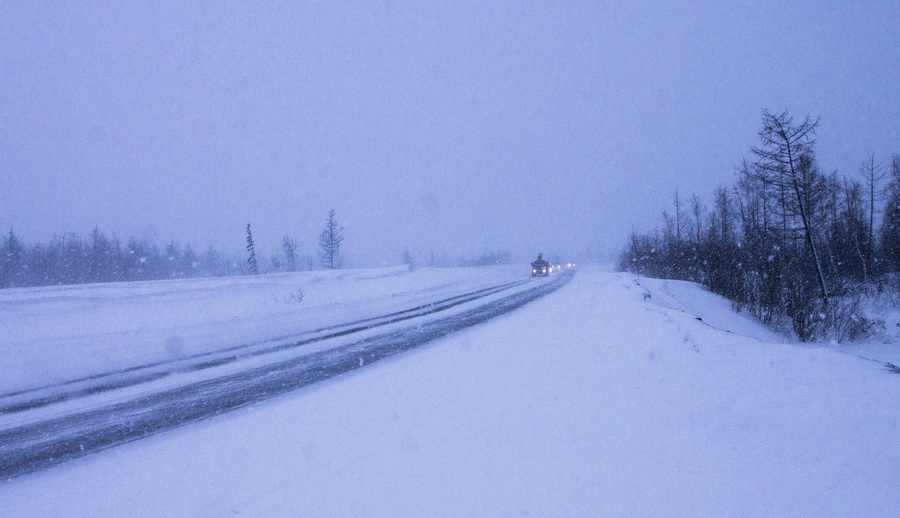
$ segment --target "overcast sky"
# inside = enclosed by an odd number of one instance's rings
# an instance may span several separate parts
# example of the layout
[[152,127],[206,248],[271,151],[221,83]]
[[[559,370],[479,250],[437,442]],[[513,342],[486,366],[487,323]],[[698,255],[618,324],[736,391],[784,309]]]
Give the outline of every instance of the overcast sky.
[[631,230],[655,227],[676,189],[708,200],[715,186],[734,182],[734,170],[755,142],[762,109],[822,117],[817,148],[822,169],[854,175],[868,152],[883,160],[900,151],[900,1],[594,2],[362,2],[80,1],[0,2],[0,227],[33,244],[66,231],[86,235],[96,226],[122,237],[137,235],[238,251],[243,246],[245,224],[252,222],[258,247],[274,253],[287,233],[311,252],[330,208],[345,227],[344,251],[350,265],[397,264],[406,246],[422,259],[432,249],[455,256],[489,248],[509,250],[519,260],[541,251],[565,257],[615,249]]

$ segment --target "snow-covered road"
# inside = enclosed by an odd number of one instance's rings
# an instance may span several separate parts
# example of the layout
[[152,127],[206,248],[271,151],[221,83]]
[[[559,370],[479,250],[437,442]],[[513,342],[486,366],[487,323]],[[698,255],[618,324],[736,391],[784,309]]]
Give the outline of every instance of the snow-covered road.
[[[212,351],[177,360],[133,367],[123,372],[104,373],[68,383],[0,398],[22,400],[16,405],[0,406],[0,479],[9,478],[53,465],[273,397],[369,364],[514,310],[561,287],[571,278],[571,271],[548,280],[519,281],[490,287],[386,314],[360,319],[330,328],[321,328],[305,334],[314,336],[272,344],[268,342]],[[409,326],[364,338],[358,336],[383,328],[395,327],[401,323]],[[94,395],[111,391],[112,402]],[[158,380],[165,377],[167,382],[161,389]],[[32,396],[46,391],[53,396]],[[177,376],[187,370],[192,376]],[[192,375],[202,370],[202,377]]]
[[0,395],[0,480],[17,476],[244,406],[267,399],[363,366],[513,310],[555,290],[570,280],[572,271],[547,279],[526,279],[483,288],[445,298],[435,298],[407,309],[377,315],[385,305],[383,300],[369,309],[376,315],[305,332],[298,336],[211,350],[176,359],[99,373],[75,380]]
[[0,484],[0,516],[450,516],[894,516],[900,505],[900,406],[900,376],[884,366],[897,349],[884,343],[854,344],[852,355],[826,344],[795,345],[731,310],[729,303],[688,283],[654,280],[596,270],[582,270],[568,285],[518,310],[345,375],[222,415]]

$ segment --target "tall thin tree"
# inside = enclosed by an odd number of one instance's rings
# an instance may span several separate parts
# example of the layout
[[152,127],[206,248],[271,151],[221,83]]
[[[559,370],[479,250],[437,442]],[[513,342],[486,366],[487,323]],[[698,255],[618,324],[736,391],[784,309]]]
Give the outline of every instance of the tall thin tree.
[[342,234],[344,229],[339,226],[335,218],[335,209],[330,209],[325,227],[320,234],[319,238],[320,260],[323,266],[329,269],[337,269],[340,265],[340,247],[344,238]]
[[246,241],[247,243],[246,248],[249,255],[248,260],[248,269],[250,274],[254,275],[258,275],[258,265],[256,256],[255,251],[254,242],[252,236],[250,223],[248,223],[246,227],[247,236]]
[[[869,205],[868,217],[868,240],[866,252],[869,254],[874,250],[875,243],[874,236],[874,219],[876,210],[875,207],[877,201],[880,201],[884,193],[880,186],[880,182],[887,176],[888,172],[884,170],[882,162],[876,162],[874,152],[870,152],[859,168],[864,180],[867,192]],[[871,261],[871,257],[866,258]]]
[[[752,147],[752,152],[758,157],[754,164],[759,171],[773,174],[775,185],[781,188],[794,199],[790,205],[801,220],[803,234],[812,256],[823,303],[827,305],[829,296],[822,265],[816,245],[810,204],[815,199],[818,180],[821,175],[815,172],[813,148],[818,121],[811,121],[808,116],[801,124],[794,125],[793,117],[786,111],[778,115],[763,111],[763,128],[758,134],[762,145]],[[787,203],[783,209],[788,209]]]

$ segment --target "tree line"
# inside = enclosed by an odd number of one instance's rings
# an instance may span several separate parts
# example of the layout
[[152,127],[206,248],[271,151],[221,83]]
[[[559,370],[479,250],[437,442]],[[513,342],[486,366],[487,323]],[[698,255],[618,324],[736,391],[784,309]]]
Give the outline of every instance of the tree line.
[[[287,235],[283,237],[279,253],[266,257],[259,257],[249,222],[245,228],[245,256],[224,254],[212,246],[197,252],[191,245],[182,246],[172,240],[162,248],[150,239],[131,237],[125,240],[107,234],[96,227],[86,238],[70,232],[53,238],[47,243],[26,245],[12,229],[0,238],[0,288],[77,284],[88,283],[210,277],[313,270],[317,266],[328,269],[338,269],[344,264],[341,250],[344,228],[337,221],[336,212],[333,208],[327,215],[324,227],[318,238],[316,254],[304,252],[296,239]],[[508,264],[511,256],[508,251],[487,250],[478,255],[459,258],[454,264],[446,253],[431,252],[426,264],[432,267],[473,266]],[[405,249],[401,261],[411,269],[418,265],[410,250]]]
[[[0,288],[41,286],[106,282],[151,280],[240,275],[311,270],[315,267],[315,256],[303,252],[295,239],[288,236],[283,237],[281,252],[263,261],[257,257],[250,224],[246,228],[246,247],[248,254],[246,261],[238,256],[227,256],[211,246],[198,253],[190,245],[182,246],[172,240],[162,248],[150,239],[131,237],[124,241],[95,228],[86,238],[72,233],[52,238],[49,242],[29,246],[23,243],[12,229],[3,237],[0,248]],[[329,214],[325,228],[319,238],[319,262],[324,268],[337,268],[341,265],[340,245],[343,240],[343,227],[338,226],[333,209]]]
[[796,121],[787,111],[776,115],[764,110],[758,143],[750,148],[754,160],[740,164],[735,185],[716,188],[709,208],[695,195],[685,201],[676,191],[673,206],[663,212],[663,227],[647,234],[633,233],[619,258],[619,269],[654,277],[694,281],[733,301],[735,307],[746,310],[764,322],[793,332],[802,341],[826,338],[845,340],[863,336],[874,323],[861,316],[860,305],[863,296],[900,288],[900,156],[896,155],[886,165],[870,153],[863,161],[855,178],[823,172],[815,156],[815,141],[819,120]]
[[102,282],[126,281],[209,276],[233,275],[242,271],[241,265],[229,259],[211,246],[198,254],[190,245],[182,247],[173,241],[161,248],[149,239],[131,237],[124,241],[104,233],[96,227],[87,238],[71,233],[52,238],[49,242],[28,246],[22,243],[18,236],[11,230],[4,236],[0,258],[0,288]]

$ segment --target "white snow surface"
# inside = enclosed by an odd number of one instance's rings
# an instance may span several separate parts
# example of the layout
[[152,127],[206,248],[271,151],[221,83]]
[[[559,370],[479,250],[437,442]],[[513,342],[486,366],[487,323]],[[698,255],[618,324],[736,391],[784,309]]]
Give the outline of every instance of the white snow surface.
[[[160,516],[177,517],[260,516],[896,516],[900,503],[900,377],[881,362],[897,363],[897,343],[798,346],[730,308],[728,302],[690,283],[657,280],[587,268],[559,290],[512,313],[362,369],[244,409],[86,457],[37,473],[0,483],[0,516]],[[297,319],[349,320],[356,316],[388,311],[420,296],[418,290],[436,291],[503,283],[525,274],[518,268],[404,271],[399,269],[0,291],[0,323],[4,390],[212,347],[225,339],[238,343],[297,332]],[[303,302],[290,301],[290,290],[304,291]]]
[[243,277],[77,285],[72,286],[0,290],[0,365],[5,366],[0,382],[0,394],[57,383],[94,374],[230,347],[293,336],[303,332],[414,306],[418,302],[521,279],[528,269],[504,267],[492,268],[423,269],[410,272],[405,266],[384,269],[322,271]]

